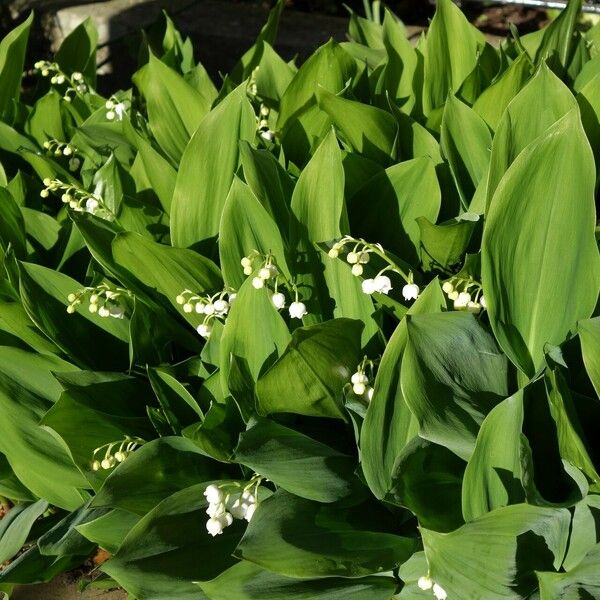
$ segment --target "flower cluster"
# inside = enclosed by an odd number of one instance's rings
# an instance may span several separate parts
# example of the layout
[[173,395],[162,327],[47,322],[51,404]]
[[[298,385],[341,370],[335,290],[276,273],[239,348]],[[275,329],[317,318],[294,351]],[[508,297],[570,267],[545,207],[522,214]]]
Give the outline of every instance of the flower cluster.
[[107,111],[105,116],[107,120],[111,121],[115,120],[118,121],[122,121],[124,116],[126,115],[127,108],[126,104],[115,97],[111,96],[105,103],[105,107]]
[[124,318],[127,305],[126,298],[131,297],[131,291],[118,287],[113,289],[107,284],[102,284],[95,287],[85,287],[75,293],[68,294],[68,300],[70,304],[67,307],[67,312],[71,315],[87,296],[89,300],[88,311],[92,313],[104,318],[111,317],[120,319]]
[[69,76],[61,70],[60,66],[56,63],[43,60],[39,60],[34,65],[34,69],[44,77],[50,77],[50,84],[60,86],[66,85],[67,87],[63,95],[63,99],[67,102],[71,102],[73,98],[78,94],[82,94],[88,91],[89,87],[85,81],[82,72],[74,72]]
[[[357,368],[357,371],[352,376],[350,381],[351,381],[353,393],[364,398],[370,402],[373,396],[374,388],[369,385],[374,378],[373,374],[374,362],[365,356]],[[369,375],[367,375],[367,371],[369,371]]]
[[209,504],[206,513],[209,517],[206,526],[210,535],[215,536],[221,534],[226,527],[232,524],[234,519],[250,521],[254,514],[258,504],[258,488],[263,478],[256,474],[249,482],[240,483],[236,482],[224,483],[220,485],[211,484],[206,488],[204,495]]
[[44,187],[40,193],[41,198],[46,198],[52,193],[61,193],[61,201],[77,212],[86,212],[110,221],[115,220],[115,215],[106,206],[102,198],[72,184],[66,183],[58,179],[45,178],[43,181]]
[[425,591],[432,590],[433,594],[437,600],[446,600],[447,596],[447,592],[438,584],[433,581],[429,576],[421,576],[418,581],[417,584],[420,589]]
[[209,337],[212,331],[213,327],[212,321],[216,318],[225,319],[229,311],[230,305],[235,299],[237,293],[225,290],[213,295],[200,296],[187,289],[179,294],[176,298],[177,304],[181,305],[183,310],[186,314],[195,313],[204,316],[203,322],[197,327],[198,334],[205,338]]
[[58,157],[59,156],[69,157],[69,167],[70,171],[77,171],[81,164],[81,160],[76,155],[78,151],[77,148],[70,143],[63,142],[53,139],[44,142],[43,146],[48,153]]
[[387,295],[393,289],[391,279],[385,272],[392,272],[401,276],[407,282],[402,289],[402,294],[405,300],[413,300],[417,298],[420,291],[418,286],[413,281],[412,272],[407,275],[396,266],[389,258],[380,244],[371,244],[362,239],[356,239],[350,236],[344,236],[331,247],[328,252],[329,257],[335,259],[345,252],[345,260],[351,267],[352,274],[358,277],[363,275],[365,267],[371,260],[371,255],[376,255],[388,264],[372,278],[364,279],[361,286],[364,293],[370,295],[378,293]]
[[[131,453],[146,442],[142,438],[125,436],[123,440],[109,443],[95,449],[93,453],[93,459],[91,463],[91,469],[95,471],[111,469],[118,464],[126,460]],[[113,453],[113,449],[118,445],[118,450]],[[101,460],[99,456],[104,452],[104,456]]]
[[271,142],[275,139],[275,133],[271,130],[269,126],[268,117],[270,113],[270,109],[263,104],[261,104],[258,117],[257,118],[259,136],[266,141]]
[[465,310],[477,314],[483,309],[487,308],[486,301],[480,284],[470,279],[464,279],[459,277],[455,277],[443,282],[442,289],[453,303],[455,310]]
[[256,66],[253,70],[248,80],[247,89],[247,93],[251,100],[256,99],[258,93],[257,78],[258,71],[261,66]]
[[240,261],[245,275],[250,275],[256,273],[252,280],[252,286],[256,289],[262,289],[272,284],[271,295],[271,301],[277,310],[283,310],[286,306],[286,296],[278,289],[281,284],[290,290],[294,299],[289,305],[288,310],[289,316],[292,318],[302,319],[307,313],[306,305],[300,300],[298,291],[296,286],[288,281],[280,271],[276,265],[274,256],[270,254],[263,255],[254,249],[248,256],[243,257]]

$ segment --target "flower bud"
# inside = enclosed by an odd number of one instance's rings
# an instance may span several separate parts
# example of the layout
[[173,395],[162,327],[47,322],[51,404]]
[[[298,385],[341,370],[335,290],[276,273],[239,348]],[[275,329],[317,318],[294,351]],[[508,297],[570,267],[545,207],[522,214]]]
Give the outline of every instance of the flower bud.
[[260,289],[264,287],[264,279],[260,277],[254,277],[252,280],[252,286],[256,289]]
[[461,310],[466,308],[471,300],[471,295],[466,292],[461,292],[458,296],[454,301],[454,308],[457,310]]
[[183,311],[188,314],[193,312],[194,310],[194,305],[188,302],[185,302],[183,306]]
[[210,336],[211,333],[213,328],[211,324],[209,323],[203,323],[197,326],[197,333],[202,337],[206,339]]
[[76,299],[76,295],[74,293],[70,293],[67,298],[67,300],[71,303],[73,303]]
[[252,267],[250,266],[246,267],[244,267],[243,271],[244,275],[251,275],[253,271]]
[[478,314],[481,310],[481,306],[480,304],[476,302],[471,301],[467,303],[467,311],[474,314]]
[[252,265],[252,260],[248,257],[246,256],[241,259],[241,263],[242,267],[246,268],[247,267],[251,267]]
[[93,303],[88,304],[88,308],[89,312],[93,314],[98,312],[98,305]]
[[328,252],[328,256],[333,259],[338,258],[339,254],[339,250],[334,246]]
[[71,76],[74,81],[81,81],[83,80],[83,76],[81,72],[79,72],[75,71],[77,72],[73,72]]
[[215,311],[218,315],[223,315],[227,313],[229,309],[229,305],[227,301],[223,299],[217,299],[213,304]]
[[86,209],[87,212],[92,213],[92,214],[96,212],[99,207],[99,203],[97,199],[93,198],[88,198],[85,205]]
[[423,576],[418,579],[418,580],[417,584],[420,589],[426,591],[432,589],[433,585],[433,581],[427,576]]
[[361,396],[366,393],[367,386],[363,383],[355,383],[353,386],[353,391],[355,395]]
[[370,259],[370,256],[368,252],[360,252],[358,256],[358,262],[361,264],[365,264],[369,263]]
[[481,306],[483,309],[487,309],[487,303],[485,298],[483,294],[480,297],[479,302]]
[[71,305],[67,306],[66,310],[68,314],[73,314],[75,311],[75,307],[74,305]]
[[105,108],[108,110],[112,110],[113,109],[115,105],[113,101],[109,99],[110,100],[107,100],[105,104]]
[[101,466],[101,464],[99,461],[95,460],[94,460],[91,465],[91,469],[94,471],[96,471],[100,470]]
[[206,498],[206,499],[210,504],[214,504],[222,502],[224,500],[225,496],[222,490],[218,486],[214,484],[209,484],[206,488],[203,494]]
[[355,264],[359,261],[358,254],[352,251],[347,254],[346,259],[349,264]]
[[110,121],[114,120],[115,118],[115,112],[111,110],[106,113],[106,119]]
[[123,451],[117,451],[114,456],[117,462],[121,463],[122,462],[127,458],[127,453]]
[[244,517],[247,522],[250,522],[255,512],[257,507],[256,503],[249,505],[246,511],[245,517]]
[[273,305],[279,310],[284,308],[285,306],[285,295],[279,292],[278,293],[274,293],[271,298]]
[[351,383],[353,384],[364,383],[368,383],[368,377],[363,373],[359,371],[359,372],[354,373],[351,378]]
[[80,167],[81,163],[80,159],[76,157],[74,157],[69,160],[69,168],[71,172],[75,171]]
[[101,465],[102,469],[106,470],[110,469],[114,466],[115,462],[113,457],[111,456],[107,458],[106,458],[101,461]]
[[446,600],[447,596],[447,592],[438,584],[437,583],[433,584],[433,593],[437,600]]
[[72,155],[73,151],[73,149],[68,145],[63,148],[62,152],[64,156],[68,156]]
[[204,314],[209,315],[213,315],[216,311],[216,309],[213,303],[208,303],[204,305]]
[[49,195],[49,191],[46,189],[42,189],[40,192],[40,196],[43,198],[47,198]]
[[98,308],[98,314],[100,317],[105,318],[110,316],[110,310],[105,306],[103,306]]
[[56,83],[60,85],[62,85],[65,81],[65,77],[62,75],[58,75],[56,78]]
[[207,521],[206,525],[208,533],[212,536],[220,535],[223,531],[224,527],[222,522],[219,517],[212,517]]
[[442,286],[442,290],[447,294],[449,294],[454,291],[454,287],[452,283],[449,281],[445,281]]
[[274,265],[270,264],[265,266],[260,269],[258,275],[261,279],[266,280],[276,277],[278,273],[278,268]]
[[362,265],[357,263],[353,265],[351,271],[354,276],[361,276],[363,273],[363,269]]
[[459,295],[459,292],[455,290],[449,293],[448,294],[449,299],[453,301],[457,299]]
[[180,305],[183,305],[185,302],[185,297],[181,294],[176,297],[176,303]]
[[372,400],[374,393],[374,388],[372,387],[368,387],[367,390],[367,398],[369,402]]
[[198,314],[204,314],[205,310],[205,304],[202,302],[200,301],[195,303],[195,312]]

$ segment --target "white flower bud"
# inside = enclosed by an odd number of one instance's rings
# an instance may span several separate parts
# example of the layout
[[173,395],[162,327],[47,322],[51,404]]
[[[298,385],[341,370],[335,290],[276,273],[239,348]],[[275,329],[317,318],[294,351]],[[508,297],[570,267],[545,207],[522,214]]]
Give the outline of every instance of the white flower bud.
[[76,72],[78,71],[74,72],[73,71],[71,78],[75,81],[81,81],[83,80],[83,76],[81,72]]
[[52,180],[49,178],[44,178],[43,181],[43,185],[47,187],[50,187],[52,184]]
[[291,318],[302,319],[307,313],[306,307],[304,303],[296,301],[291,303],[289,307],[289,314]]
[[370,256],[368,252],[361,252],[358,256],[358,260],[360,264],[365,264],[369,263],[370,259]]
[[267,107],[263,105],[260,109],[260,115],[263,116],[268,116],[270,112],[270,109]]
[[229,303],[225,300],[221,298],[216,300],[213,305],[216,313],[219,315],[223,315],[227,313],[229,309]]
[[261,119],[259,123],[259,128],[263,129],[267,129],[268,127],[268,120],[264,119]]
[[279,310],[284,308],[285,306],[285,295],[279,292],[278,293],[274,293],[271,298],[273,305]]
[[95,460],[94,460],[91,465],[91,469],[94,471],[99,471],[101,467],[101,463],[99,461]]
[[247,503],[240,499],[237,499],[230,508],[230,512],[235,519],[243,519],[246,517],[247,511],[250,505],[251,504]]
[[115,112],[111,110],[106,113],[106,119],[110,121],[114,120],[115,118]]
[[339,250],[334,246],[328,252],[328,256],[333,259],[338,258],[339,254]]
[[454,308],[457,310],[461,310],[467,308],[469,302],[471,302],[471,295],[466,292],[461,292],[458,296],[454,301]]
[[374,388],[372,387],[368,387],[367,390],[367,398],[369,402],[372,400],[374,393]]
[[226,512],[226,508],[225,503],[221,502],[217,502],[213,503],[210,503],[206,511],[207,515],[212,518],[221,516]]
[[49,76],[50,72],[47,68],[43,68],[41,73],[43,77],[45,77]]
[[377,289],[374,279],[365,279],[362,283],[362,291],[366,294],[370,295],[374,293]]
[[46,189],[42,189],[40,192],[40,196],[43,198],[47,198],[49,195],[49,191]]
[[452,283],[449,281],[445,281],[442,286],[442,290],[447,294],[449,294],[454,291],[454,287]]
[[71,303],[73,303],[76,299],[76,295],[74,293],[70,293],[67,298],[67,300]]
[[69,160],[69,168],[71,172],[75,171],[80,167],[81,163],[80,159],[76,157],[74,157]]
[[253,271],[252,267],[250,266],[246,267],[244,267],[243,271],[244,275],[251,275]]
[[478,314],[481,310],[481,306],[479,303],[471,301],[467,303],[467,311],[474,314]]
[[368,377],[363,373],[359,371],[359,372],[354,373],[351,378],[351,383],[353,384],[364,383],[368,383]]
[[79,203],[75,200],[74,199],[69,202],[69,206],[70,208],[80,212],[84,209],[82,209],[80,208]]
[[96,304],[90,303],[88,307],[88,309],[90,313],[94,314],[98,312],[98,305]]
[[51,84],[57,84],[58,80],[57,76],[52,76],[51,81],[50,79]]
[[97,210],[99,206],[99,203],[97,199],[93,198],[88,198],[85,205],[86,211],[92,214],[94,214]]
[[215,484],[209,484],[206,488],[203,494],[206,498],[207,502],[211,504],[221,503],[224,499],[225,495],[221,489]]
[[110,316],[110,310],[105,306],[103,306],[98,308],[98,314],[100,317],[105,318]]
[[420,290],[419,286],[413,283],[411,284],[406,284],[402,289],[402,294],[405,300],[407,301],[416,299],[418,297]]
[[127,453],[123,451],[117,451],[114,456],[117,462],[121,463],[122,462],[127,458]]
[[361,396],[366,393],[367,386],[363,383],[355,383],[353,386],[353,391],[355,395]]
[[418,579],[418,580],[417,584],[420,589],[426,591],[432,589],[433,585],[433,581],[427,576],[423,576]]
[[447,592],[438,584],[437,583],[433,584],[433,593],[437,600],[446,600],[447,596]]
[[110,469],[114,466],[115,462],[114,458],[111,456],[107,458],[106,458],[101,461],[101,465],[102,469],[106,470]]
[[453,301],[457,299],[459,295],[459,292],[455,290],[449,293],[448,294],[449,299]]
[[50,143],[49,141],[45,141],[43,142],[43,146],[45,149],[49,149],[50,147]]
[[70,203],[73,199],[71,195],[67,193],[63,193],[61,197],[62,202],[66,203]]
[[216,311],[216,309],[213,303],[206,303],[208,304],[204,305],[204,314],[209,315],[213,315]]
[[56,78],[56,83],[60,85],[62,85],[65,81],[65,77],[62,75],[58,75]]
[[230,293],[229,292],[228,297],[229,304],[232,304],[235,300],[237,296],[237,293]]
[[264,287],[264,279],[260,277],[254,277],[252,280],[252,286],[256,289],[260,289]]
[[97,303],[99,299],[99,295],[95,293],[90,296],[90,303],[95,304]]
[[349,264],[355,264],[358,262],[359,258],[357,253],[352,251],[347,254],[346,259]]
[[206,339],[207,338],[209,337],[211,333],[213,328],[211,324],[209,323],[203,323],[197,326],[197,333],[202,337]]
[[[391,281],[389,277],[385,275],[380,275],[375,278],[374,283],[375,288],[377,292],[387,295],[392,289]],[[417,296],[418,294],[418,288],[416,285],[417,289]]]
[[105,104],[105,108],[108,110],[112,110],[113,109],[115,105],[113,101],[109,99],[110,100],[107,100]]
[[246,256],[241,259],[241,263],[242,267],[246,268],[247,267],[251,267],[252,265],[252,260],[248,257]]
[[73,151],[72,147],[68,145],[63,148],[62,152],[64,156],[68,156],[72,155]]
[[188,302],[186,302],[183,306],[183,311],[188,314],[193,312],[194,310],[194,305]]
[[75,307],[74,305],[71,305],[67,306],[66,310],[68,314],[72,314],[75,313]]
[[265,266],[260,269],[258,275],[261,279],[266,280],[276,277],[278,274],[278,270],[276,266],[272,264]]
[[483,294],[480,297],[479,302],[481,306],[483,309],[487,309],[487,303],[485,298]]
[[69,95],[65,95],[64,97],[63,95],[63,100],[68,103],[71,103],[72,100],[70,96]]
[[195,303],[195,312],[198,314],[204,314],[205,304],[202,302],[200,301]]
[[247,508],[246,512],[245,517],[244,517],[247,522],[250,522],[255,512],[257,507],[256,503],[252,504],[250,504]]
[[351,271],[354,276],[361,276],[363,273],[363,269],[362,265],[357,263],[352,266]]
[[180,305],[183,305],[185,302],[185,297],[181,294],[176,297],[176,303]]

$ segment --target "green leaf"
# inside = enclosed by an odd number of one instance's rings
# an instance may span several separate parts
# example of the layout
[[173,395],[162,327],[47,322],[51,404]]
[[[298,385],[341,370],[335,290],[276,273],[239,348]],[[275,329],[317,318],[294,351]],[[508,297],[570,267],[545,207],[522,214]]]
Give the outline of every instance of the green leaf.
[[[239,162],[239,141],[253,141],[256,131],[256,123],[253,109],[247,98],[246,84],[242,84],[231,93],[203,119],[186,148],[181,160],[171,207],[171,235],[174,246],[185,247],[210,239],[218,234],[222,211]],[[214,143],[218,139],[219,151],[214,152]]]
[[358,321],[347,319],[337,319],[320,324],[296,329],[284,354],[259,380],[257,386],[257,405],[259,414],[268,414],[281,412],[300,414],[310,416],[322,416],[346,419],[343,404],[343,389],[348,383],[360,359],[360,333],[364,324]]
[[[418,264],[418,251],[421,239],[421,230],[417,221],[417,217],[423,217],[432,222],[436,222],[440,209],[441,193],[433,161],[425,156],[394,165],[368,180],[351,198],[349,208],[351,227],[354,234],[369,240],[381,243],[384,248],[412,264]],[[385,221],[380,218],[382,213],[386,215]]]
[[506,354],[525,374],[532,376],[544,361],[544,345],[560,344],[580,319],[588,318],[594,309],[600,287],[600,259],[595,239],[594,187],[595,181],[594,160],[577,112],[571,111],[523,151],[512,164],[494,194],[485,225],[482,246],[482,278],[491,326],[498,341]]
[[128,534],[112,559],[102,565],[101,569],[116,581],[130,593],[141,600],[198,600],[199,590],[194,581],[212,579],[235,562],[231,555],[240,536],[240,526],[235,524],[227,528],[222,535],[212,538],[206,531],[206,501],[203,495],[206,484],[198,484],[180,491],[167,498],[141,519]]
[[261,419],[255,423],[245,432],[241,434],[239,442],[235,450],[235,460],[267,478],[279,487],[300,497],[325,503],[337,501],[349,495],[358,482],[353,474],[356,464],[354,458],[343,454],[322,443],[292,429],[285,427],[267,419]]
[[14,104],[19,100],[21,89],[21,81],[30,29],[33,22],[33,12],[31,12],[27,19],[5,36],[0,43],[0,120],[11,122],[13,113],[15,109]]
[[425,529],[421,529],[431,578],[447,592],[449,598],[467,597],[476,600],[521,600],[533,593],[537,586],[535,571],[560,567],[566,547],[570,522],[570,513],[565,509],[547,508],[520,504],[496,510],[473,522],[465,525],[453,532],[444,534]]
[[37,141],[40,146],[45,142],[51,139],[62,140],[66,139],[63,124],[63,116],[61,110],[61,106],[62,96],[52,89],[47,94],[38,100],[35,104],[25,123],[25,131]]
[[289,600],[389,600],[396,587],[395,581],[389,577],[378,576],[353,579],[335,578],[315,579],[309,580],[286,577],[263,569],[252,563],[243,561],[226,570],[213,580],[197,584],[213,600],[278,600],[282,598]]
[[451,312],[445,313],[407,316],[407,332],[408,340],[402,364],[401,385],[407,404],[419,423],[419,434],[424,438],[448,448],[464,459],[468,459],[472,454],[479,427],[485,416],[498,402],[507,396],[507,358],[500,353],[492,336],[481,327],[473,315],[466,313]]
[[450,91],[457,91],[463,82],[476,66],[478,54],[485,44],[485,40],[482,34],[470,24],[458,7],[450,0],[440,0],[437,4],[436,11],[429,28],[424,49],[424,74],[423,107],[426,115],[430,115],[433,110],[443,106]]
[[5,514],[0,522],[0,559],[3,563],[14,557],[19,551],[25,543],[35,522],[48,508],[48,502],[44,500],[40,500],[31,504],[22,504],[14,506]]
[[151,53],[148,64],[134,75],[133,81],[140,91],[146,102],[150,128],[160,147],[175,163],[179,162],[190,139],[210,109],[210,104],[204,96],[191,86],[178,74]]
[[275,259],[278,268],[288,280],[292,278],[287,264],[284,244],[276,224],[248,186],[236,177],[233,182],[222,213],[219,237],[219,253],[224,282],[228,288],[237,289],[242,285],[246,278],[240,263],[242,258],[251,255],[252,251],[256,250],[262,255],[272,255]]
[[112,471],[95,497],[91,505],[96,508],[103,507],[117,508],[142,515],[147,513],[164,499],[198,481],[211,481],[218,473],[215,463],[206,458],[190,440],[178,437],[165,437],[147,443],[131,454],[125,461]]
[[559,63],[565,68],[568,66],[574,49],[574,34],[581,11],[582,7],[582,0],[570,0],[567,4],[566,8],[545,28],[542,40],[535,57],[536,65],[555,54],[556,53]]
[[261,502],[236,550],[235,555],[276,573],[290,577],[310,578],[339,576],[355,578],[387,571],[406,560],[414,550],[414,540],[385,532],[381,527],[381,523],[367,506],[361,505],[348,509],[333,505],[324,505],[299,498],[281,491]]
[[[377,498],[384,499],[391,488],[394,465],[403,448],[418,432],[418,424],[409,409],[406,403],[400,383],[401,366],[407,342],[406,320],[401,320],[387,344],[376,375],[373,397],[367,410],[361,433],[361,463],[364,475],[370,488]],[[446,300],[436,279],[423,291],[409,310],[410,314],[438,312],[445,308]]]
[[492,137],[484,120],[472,109],[458,99],[454,95],[450,94],[444,109],[441,132],[441,144],[444,154],[448,160],[454,181],[459,192],[463,206],[467,208],[480,182],[487,174],[492,143]]
[[116,509],[108,512],[91,521],[81,524],[76,525],[76,530],[87,539],[114,554],[118,549],[128,533],[139,521],[141,517],[137,514],[122,510]]
[[[500,123],[493,141],[487,195],[488,206],[496,189],[510,166],[521,152],[532,142],[547,131],[547,129],[573,109],[577,104],[571,92],[544,63],[531,80],[515,98],[510,102]],[[535,110],[540,98],[546,98],[542,110]]]
[[92,17],[88,17],[70,32],[62,42],[60,47],[56,54],[55,59],[63,71],[70,75],[75,72],[79,72],[83,74],[86,80],[90,83],[92,88],[96,88],[96,56],[98,37],[98,33],[91,18]]
[[578,330],[583,358],[586,370],[597,394],[600,396],[600,317],[597,317],[593,319],[578,321]]
[[18,205],[13,198],[11,194],[6,188],[0,187],[0,246],[5,252],[10,244],[17,258],[22,259],[26,257],[27,250],[26,245],[26,235],[24,219]]
[[317,96],[319,107],[327,113],[335,125],[340,131],[344,141],[358,154],[387,166],[395,159],[395,144],[397,133],[397,127],[395,119],[387,112],[381,109],[358,102],[341,98],[323,89],[318,89]]

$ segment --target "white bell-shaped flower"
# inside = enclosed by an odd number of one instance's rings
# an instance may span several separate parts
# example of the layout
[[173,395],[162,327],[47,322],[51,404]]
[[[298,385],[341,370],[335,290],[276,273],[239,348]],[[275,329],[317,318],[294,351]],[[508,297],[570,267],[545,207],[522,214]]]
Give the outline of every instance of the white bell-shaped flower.
[[213,517],[208,520],[206,525],[208,533],[213,536],[220,535],[227,526],[231,525],[233,518],[231,514],[227,512],[223,513],[225,514],[215,517]]
[[449,281],[445,281],[442,286],[442,290],[447,294],[449,294],[453,292],[454,291],[454,287],[452,283]]
[[261,279],[266,280],[276,277],[278,274],[278,270],[276,266],[272,264],[268,264],[270,265],[266,265],[260,269],[258,275]]
[[264,279],[260,277],[254,277],[252,280],[252,286],[256,289],[262,289],[264,286]]
[[359,257],[357,253],[353,251],[352,251],[347,254],[346,259],[348,263],[353,265],[359,262]]
[[433,593],[437,600],[446,600],[447,598],[447,593],[439,584],[435,583],[433,585]]
[[370,295],[377,291],[377,288],[374,279],[365,279],[362,283],[362,289],[363,293]]
[[480,297],[479,302],[481,306],[483,309],[487,309],[487,303],[485,298],[483,294]]
[[225,300],[221,298],[222,299],[217,299],[213,304],[216,314],[220,315],[224,315],[228,312],[229,308],[229,303]]
[[197,333],[202,337],[206,339],[210,336],[213,326],[209,323],[203,323],[197,326]]
[[404,285],[402,289],[402,294],[405,300],[409,301],[410,300],[415,300],[419,296],[420,290],[419,286],[413,283]]
[[222,502],[217,503],[210,503],[206,511],[207,515],[212,518],[220,516],[226,512],[226,505]]
[[216,310],[216,309],[213,303],[210,302],[206,304],[205,303],[203,311],[205,315],[211,315],[215,314]]
[[363,270],[364,270],[362,265],[357,263],[352,266],[351,271],[354,276],[360,276],[363,274]]
[[354,394],[360,396],[364,395],[367,389],[367,387],[365,383],[359,382],[361,383],[357,383],[353,384],[353,390]]
[[255,512],[257,507],[257,503],[253,503],[248,506],[246,512],[245,517],[244,517],[246,521],[250,522]]
[[432,579],[427,576],[423,576],[419,578],[417,582],[417,586],[422,590],[427,591],[427,590],[431,590],[434,584]]
[[285,306],[285,297],[283,293],[277,292],[272,295],[271,299],[274,306],[279,310],[284,308]]
[[454,309],[461,310],[467,308],[469,302],[471,302],[471,295],[466,292],[461,292],[458,296],[454,301]]
[[[392,289],[391,281],[389,277],[385,275],[379,275],[375,278],[374,283],[377,292],[387,295]],[[417,288],[417,296],[418,294],[418,286]]]
[[289,314],[291,318],[301,319],[307,314],[307,310],[305,305],[303,302],[295,301],[290,304],[289,309]]
[[203,494],[208,502],[212,504],[219,503],[223,502],[225,495],[221,489],[215,484],[208,485]]
[[365,373],[358,371],[351,376],[351,382],[352,384],[363,383],[368,383],[368,378]]
[[474,314],[478,314],[481,310],[481,304],[471,301],[467,303],[467,311],[470,312]]

